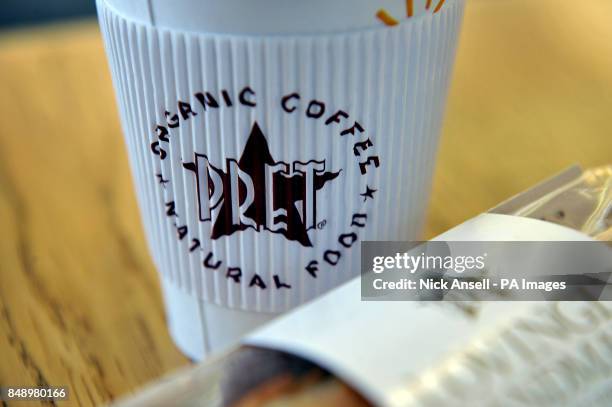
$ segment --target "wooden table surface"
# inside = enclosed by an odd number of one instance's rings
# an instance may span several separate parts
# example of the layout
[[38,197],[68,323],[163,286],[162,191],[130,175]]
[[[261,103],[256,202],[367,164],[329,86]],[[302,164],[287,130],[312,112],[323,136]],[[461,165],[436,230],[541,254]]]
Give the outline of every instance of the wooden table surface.
[[[0,271],[0,385],[70,386],[70,401],[59,404],[92,405],[107,402],[189,361],[177,351],[167,334],[157,276],[146,249],[135,202],[111,84],[100,36],[94,21],[0,34]],[[608,0],[573,1],[551,0],[471,0],[468,5],[443,135],[425,236],[430,238],[573,163],[594,166],[612,162],[612,3]]]

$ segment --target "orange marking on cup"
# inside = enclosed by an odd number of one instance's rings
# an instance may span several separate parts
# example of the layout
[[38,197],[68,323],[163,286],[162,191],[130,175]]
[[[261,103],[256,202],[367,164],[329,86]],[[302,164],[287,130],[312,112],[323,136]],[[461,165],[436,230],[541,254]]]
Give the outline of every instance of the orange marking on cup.
[[440,10],[445,2],[445,0],[440,0],[440,1],[436,7],[433,12],[436,13]]
[[376,17],[384,23],[385,25],[390,26],[394,26],[398,24],[398,21],[395,19],[390,15],[389,15],[387,11],[383,9],[381,9],[376,13]]
[[432,0],[427,0],[425,8],[428,10],[430,9]]
[[406,0],[406,3],[407,17],[412,17],[413,15],[413,1],[411,0]]

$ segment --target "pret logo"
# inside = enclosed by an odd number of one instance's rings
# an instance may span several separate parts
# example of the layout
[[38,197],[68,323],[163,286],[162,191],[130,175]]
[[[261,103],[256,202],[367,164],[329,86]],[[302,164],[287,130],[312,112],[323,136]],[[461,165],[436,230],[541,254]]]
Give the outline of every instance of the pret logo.
[[[293,288],[293,279],[302,279],[292,271],[306,273],[313,279],[339,265],[345,255],[354,249],[369,221],[368,212],[376,198],[376,178],[373,173],[381,164],[374,147],[373,136],[359,120],[346,111],[314,98],[305,98],[297,91],[276,95],[273,101],[260,105],[255,91],[248,85],[239,90],[199,91],[189,96],[189,101],[178,100],[175,106],[163,112],[163,118],[155,125],[150,150],[157,160],[155,178],[162,191],[165,218],[183,247],[193,258],[198,258],[204,271],[223,275],[226,279],[256,289],[286,290]],[[179,130],[189,122],[218,120],[218,110],[234,109],[244,121],[248,112],[251,121],[237,127],[247,129],[244,133],[232,134],[230,138],[246,140],[236,156],[219,156],[210,151],[191,150],[185,157],[174,140],[201,127],[193,127],[184,133]],[[271,233],[284,237],[289,252],[294,253],[297,264],[285,265],[292,273],[281,277],[277,270],[262,269],[252,257],[242,255],[231,241],[247,229],[256,231],[255,238],[266,242]],[[311,123],[315,130],[304,140],[289,135],[265,134],[269,129],[262,126],[254,119],[262,110],[277,120],[286,119]],[[343,146],[347,149],[332,149],[328,156],[310,153],[287,160],[269,151],[285,151],[286,146],[271,143],[302,143],[308,147],[315,139],[324,140]],[[193,182],[195,196],[185,196],[185,189],[171,178],[173,174],[187,175],[187,182]],[[322,205],[321,199],[333,199],[337,206],[329,213],[318,213],[317,208]],[[220,144],[225,141],[213,134],[202,133],[195,135]]]
[[269,150],[268,143],[257,122],[254,122],[240,159],[227,158],[224,171],[210,163],[208,157],[204,154],[195,153],[193,162],[183,163],[183,167],[194,173],[197,190],[198,212],[200,221],[213,223],[211,237],[215,239],[251,228],[257,231],[267,231],[281,234],[289,240],[296,241],[307,247],[313,246],[306,232],[317,227],[317,192],[340,174],[340,170],[335,172],[327,171],[325,160],[296,161],[289,163],[274,160]]

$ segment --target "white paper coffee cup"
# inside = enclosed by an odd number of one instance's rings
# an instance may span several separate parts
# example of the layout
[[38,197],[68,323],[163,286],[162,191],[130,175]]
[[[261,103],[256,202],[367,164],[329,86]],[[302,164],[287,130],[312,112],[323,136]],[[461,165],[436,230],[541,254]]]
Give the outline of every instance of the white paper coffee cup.
[[175,2],[98,0],[98,14],[110,64],[147,240],[162,281],[170,329],[177,346],[197,360],[238,340],[242,334],[276,315],[325,292],[359,273],[359,241],[364,240],[415,240],[420,230],[429,192],[437,144],[463,7],[463,0],[382,1],[348,0],[292,2],[277,0],[183,1]]

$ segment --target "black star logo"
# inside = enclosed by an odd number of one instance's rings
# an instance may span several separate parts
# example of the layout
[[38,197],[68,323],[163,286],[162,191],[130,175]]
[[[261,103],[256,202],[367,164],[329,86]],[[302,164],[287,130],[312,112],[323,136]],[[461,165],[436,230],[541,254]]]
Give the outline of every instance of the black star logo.
[[373,199],[374,199],[374,193],[378,190],[374,189],[371,189],[367,184],[366,187],[366,191],[364,192],[359,195],[364,197],[364,203],[368,198]]
[[[274,206],[273,210],[277,213],[283,213],[275,216],[275,221],[284,223],[283,228],[271,232],[283,234],[287,239],[297,241],[305,246],[313,246],[307,233],[310,228],[305,224],[302,205],[307,199],[307,194],[311,194],[314,201],[313,214],[316,221],[316,192],[322,189],[325,184],[338,176],[340,172],[332,172],[318,171],[314,173],[311,185],[307,185],[307,180],[304,173],[295,171],[290,174],[280,171],[274,172],[272,176],[272,190],[266,187],[266,166],[273,166],[277,164],[283,164],[289,168],[289,163],[274,160],[270,152],[267,141],[257,123],[255,122],[238,163],[238,167],[251,178],[254,188],[254,201],[243,214],[254,221],[258,231],[261,227],[266,228],[266,206],[270,199]],[[241,231],[254,226],[242,224],[233,224],[232,217],[231,197],[225,196],[212,229],[211,238],[216,239],[222,236],[228,236],[237,231]],[[231,180],[227,173],[210,165],[210,170],[215,171],[223,181],[223,190],[226,195],[231,189]],[[243,184],[238,187],[239,201],[247,193]],[[184,168],[197,172],[194,163],[183,163]],[[313,160],[319,163],[325,162]],[[312,188],[311,192],[306,190]]]

